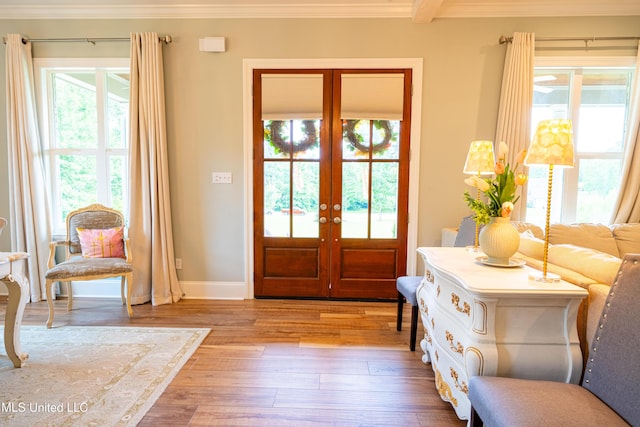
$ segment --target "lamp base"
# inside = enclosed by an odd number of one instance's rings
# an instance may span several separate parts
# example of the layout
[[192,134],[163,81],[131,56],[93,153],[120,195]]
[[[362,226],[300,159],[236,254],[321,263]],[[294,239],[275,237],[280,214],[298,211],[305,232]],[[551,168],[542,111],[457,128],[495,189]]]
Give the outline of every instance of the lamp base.
[[540,271],[536,271],[529,274],[529,280],[542,283],[557,283],[561,281],[561,277],[556,274],[547,272],[546,275]]
[[476,252],[481,252],[481,250],[479,246],[470,245],[472,246],[467,246],[465,247],[466,251],[471,252],[478,253]]

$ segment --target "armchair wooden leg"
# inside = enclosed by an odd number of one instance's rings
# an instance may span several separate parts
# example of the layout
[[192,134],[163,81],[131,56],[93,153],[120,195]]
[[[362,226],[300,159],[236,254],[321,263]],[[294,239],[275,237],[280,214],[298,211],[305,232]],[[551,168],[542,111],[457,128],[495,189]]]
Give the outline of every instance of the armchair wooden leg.
[[48,329],[52,327],[52,326],[54,315],[54,308],[52,294],[52,289],[53,285],[55,282],[48,280],[46,280],[45,285],[46,291],[46,295],[49,311],[49,316],[46,324]]
[[122,276],[121,277],[121,300],[123,305],[125,305],[128,300],[128,298],[125,299],[125,292],[126,276],[124,275]]
[[67,284],[68,299],[67,306],[68,311],[71,311],[73,307],[73,296],[72,281],[68,281]]
[[133,282],[132,280],[133,276],[131,272],[126,275],[127,295],[126,302],[129,319],[133,317],[133,311],[131,307],[131,298],[132,286]]

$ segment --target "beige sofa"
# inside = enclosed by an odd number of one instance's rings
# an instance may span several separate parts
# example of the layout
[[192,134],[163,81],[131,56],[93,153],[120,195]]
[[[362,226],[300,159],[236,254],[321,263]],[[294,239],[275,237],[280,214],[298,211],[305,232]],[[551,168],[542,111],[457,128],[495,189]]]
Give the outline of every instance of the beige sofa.
[[[587,349],[596,330],[597,322],[612,283],[615,279],[623,257],[628,253],[640,253],[640,223],[616,224],[609,226],[598,224],[551,224],[549,231],[549,241],[547,267],[549,272],[559,274],[564,280],[582,287],[588,290],[590,296],[583,302],[578,317],[578,328],[583,354],[588,354]],[[530,267],[542,270],[544,248],[543,233],[539,227],[519,223],[515,225],[521,232],[521,242],[517,256],[524,259]]]

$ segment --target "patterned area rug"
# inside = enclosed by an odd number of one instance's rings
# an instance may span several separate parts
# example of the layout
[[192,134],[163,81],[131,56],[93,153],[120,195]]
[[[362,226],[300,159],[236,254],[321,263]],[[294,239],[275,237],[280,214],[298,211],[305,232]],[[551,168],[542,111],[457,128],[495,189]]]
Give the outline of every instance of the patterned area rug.
[[[62,327],[51,329],[41,326],[23,326],[21,330],[21,347],[29,356],[24,367],[16,370],[6,355],[3,342],[0,348],[0,426],[134,426],[139,422],[210,331],[209,329],[174,328],[104,327]],[[4,334],[0,326],[0,338]]]

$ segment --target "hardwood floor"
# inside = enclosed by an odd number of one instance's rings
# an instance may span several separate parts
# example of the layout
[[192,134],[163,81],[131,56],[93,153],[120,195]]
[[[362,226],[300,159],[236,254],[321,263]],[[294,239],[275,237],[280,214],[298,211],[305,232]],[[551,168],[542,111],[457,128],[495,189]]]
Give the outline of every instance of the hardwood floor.
[[[142,420],[138,426],[447,426],[463,427],[467,422],[458,420],[449,404],[442,401],[436,391],[431,367],[422,363],[420,348],[413,352],[408,349],[410,306],[405,304],[403,332],[395,331],[396,303],[350,302],[295,300],[256,300],[234,301],[183,300],[175,304],[154,307],[149,304],[134,306],[134,318],[129,320],[125,307],[115,300],[74,299],[74,311],[66,312],[66,300],[57,300],[54,327],[70,325],[93,325],[173,327],[211,327],[209,335]],[[48,314],[46,301],[27,304],[23,324],[45,324]],[[6,302],[0,301],[0,314],[3,319]],[[23,351],[28,351],[28,343],[22,343]]]

